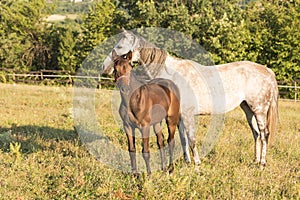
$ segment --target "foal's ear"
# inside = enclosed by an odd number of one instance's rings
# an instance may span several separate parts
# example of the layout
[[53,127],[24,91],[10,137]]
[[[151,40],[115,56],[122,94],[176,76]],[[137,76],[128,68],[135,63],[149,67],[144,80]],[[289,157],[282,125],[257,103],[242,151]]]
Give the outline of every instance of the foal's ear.
[[132,51],[129,51],[126,55],[126,59],[130,61],[132,60]]
[[113,48],[112,53],[112,59],[113,61],[117,60],[118,56],[115,50]]

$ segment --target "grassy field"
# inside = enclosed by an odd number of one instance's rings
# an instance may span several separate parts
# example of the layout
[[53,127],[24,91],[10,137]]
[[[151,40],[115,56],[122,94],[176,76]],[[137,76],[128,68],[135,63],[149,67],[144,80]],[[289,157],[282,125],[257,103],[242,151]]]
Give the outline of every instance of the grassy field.
[[[187,166],[182,159],[176,160],[175,170],[172,175],[155,170],[149,178],[143,174],[137,179],[128,174],[105,165],[98,161],[85,148],[74,129],[72,114],[72,102],[73,92],[72,88],[19,85],[0,84],[0,195],[1,199],[145,199],[300,199],[300,103],[280,101],[279,106],[280,124],[277,132],[273,139],[273,145],[268,152],[266,168],[262,170],[253,163],[253,138],[242,111],[238,109],[228,113],[226,117],[222,135],[213,150],[202,161],[200,168],[196,168],[193,164]],[[96,100],[95,107],[99,124],[112,142],[126,150],[126,140],[123,132],[116,124],[112,116],[110,107],[111,91],[98,90],[95,96]],[[206,132],[210,117],[200,117],[197,134],[200,144]],[[157,146],[153,144],[153,149]]]

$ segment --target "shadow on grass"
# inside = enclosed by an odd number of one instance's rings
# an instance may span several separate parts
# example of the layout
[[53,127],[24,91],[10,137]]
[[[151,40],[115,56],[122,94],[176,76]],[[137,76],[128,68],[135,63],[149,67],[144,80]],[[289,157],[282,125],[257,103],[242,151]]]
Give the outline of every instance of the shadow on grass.
[[5,152],[8,152],[10,147],[10,143],[14,143],[17,142],[21,144],[21,149],[22,153],[26,153],[26,154],[34,152],[45,149],[53,143],[57,143],[62,141],[66,141],[71,143],[78,142],[78,135],[75,129],[59,129],[51,127],[43,126],[33,126],[29,125],[25,126],[20,126],[12,125],[12,128],[4,128],[0,127],[0,149]]

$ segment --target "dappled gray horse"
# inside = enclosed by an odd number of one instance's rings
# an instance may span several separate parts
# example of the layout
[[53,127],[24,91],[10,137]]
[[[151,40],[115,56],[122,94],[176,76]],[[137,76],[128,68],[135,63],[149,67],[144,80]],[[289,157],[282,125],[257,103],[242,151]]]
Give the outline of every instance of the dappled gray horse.
[[[182,116],[181,127],[179,130],[185,158],[187,162],[191,162],[186,140],[188,139],[189,144],[194,156],[195,163],[199,164],[200,160],[196,144],[194,125],[194,115],[200,115],[221,114],[232,110],[240,105],[246,115],[247,120],[253,133],[255,144],[255,162],[265,165],[268,140],[270,135],[274,134],[278,119],[278,88],[274,73],[265,66],[249,61],[242,61],[213,66],[203,66],[191,60],[181,59],[171,56],[165,51],[156,47],[142,38],[129,31],[123,30],[121,38],[114,48],[118,55],[122,55],[133,50],[133,56],[132,60],[138,62],[146,71],[151,79],[160,77],[173,80],[179,88],[181,95],[181,110]],[[113,63],[110,53],[103,63],[103,67],[104,73],[111,74],[113,70]],[[194,94],[194,98],[187,98]]]

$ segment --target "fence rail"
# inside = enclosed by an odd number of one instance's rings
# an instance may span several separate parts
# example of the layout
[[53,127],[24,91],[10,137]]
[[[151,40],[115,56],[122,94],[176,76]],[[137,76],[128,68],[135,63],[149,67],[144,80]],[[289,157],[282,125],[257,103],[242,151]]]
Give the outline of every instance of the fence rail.
[[[0,73],[0,82],[4,82],[8,81],[28,83],[40,83],[49,81],[53,81],[56,83],[66,84],[69,85],[73,85],[75,79],[92,79],[97,81],[97,88],[108,87],[114,86],[113,79],[108,77],[104,77],[99,74],[98,76],[88,76],[72,74],[72,73],[68,71],[56,70],[48,70],[32,71],[28,73],[18,73],[11,70],[4,69],[0,69],[0,72],[5,72],[1,77]],[[278,85],[280,97],[284,99],[288,96],[290,100],[296,101],[300,101],[300,79],[297,79],[292,82],[286,83],[288,82],[278,81]]]

